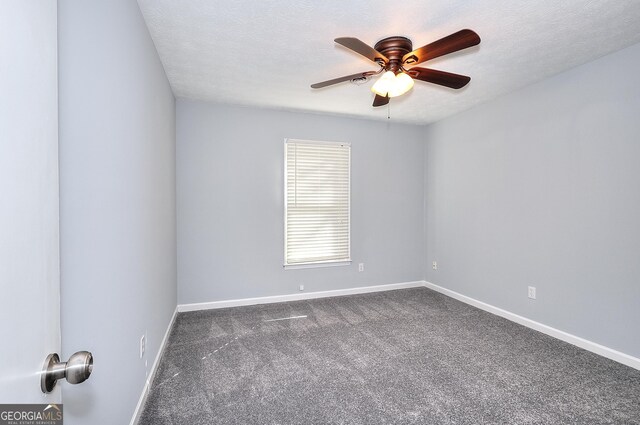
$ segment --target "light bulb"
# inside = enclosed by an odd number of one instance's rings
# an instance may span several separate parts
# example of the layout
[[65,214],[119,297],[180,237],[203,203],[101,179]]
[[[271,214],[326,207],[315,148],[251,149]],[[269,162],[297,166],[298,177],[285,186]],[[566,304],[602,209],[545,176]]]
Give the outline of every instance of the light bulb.
[[400,73],[396,75],[395,74],[393,82],[390,85],[388,89],[388,95],[390,98],[399,96],[406,93],[413,87],[414,83],[413,79],[408,74],[404,73]]
[[380,96],[385,97],[394,83],[396,77],[392,71],[385,72],[371,88],[372,92]]

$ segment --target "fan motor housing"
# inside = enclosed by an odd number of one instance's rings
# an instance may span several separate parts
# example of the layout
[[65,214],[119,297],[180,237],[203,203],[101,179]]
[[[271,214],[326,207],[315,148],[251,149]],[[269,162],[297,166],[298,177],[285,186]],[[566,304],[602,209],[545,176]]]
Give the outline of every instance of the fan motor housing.
[[402,64],[402,57],[413,50],[412,43],[410,39],[400,36],[394,36],[392,37],[388,37],[381,40],[376,43],[374,48],[390,60],[385,69],[390,70],[396,73],[399,71]]

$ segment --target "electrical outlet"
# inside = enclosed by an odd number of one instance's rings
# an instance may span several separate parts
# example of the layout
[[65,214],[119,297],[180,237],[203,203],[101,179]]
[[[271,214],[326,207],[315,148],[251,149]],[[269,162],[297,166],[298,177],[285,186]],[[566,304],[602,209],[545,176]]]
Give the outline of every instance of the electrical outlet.
[[140,359],[142,359],[145,353],[146,349],[146,333],[142,335],[140,339],[140,344],[139,349]]
[[300,284],[299,287],[299,291],[304,291],[304,285]]
[[432,268],[433,270],[437,270],[438,268],[437,261],[433,261],[432,264]]
[[536,287],[530,286],[528,286],[528,297],[532,299],[536,299]]
[[364,263],[359,263],[358,266],[358,270],[359,272],[363,272],[364,270]]

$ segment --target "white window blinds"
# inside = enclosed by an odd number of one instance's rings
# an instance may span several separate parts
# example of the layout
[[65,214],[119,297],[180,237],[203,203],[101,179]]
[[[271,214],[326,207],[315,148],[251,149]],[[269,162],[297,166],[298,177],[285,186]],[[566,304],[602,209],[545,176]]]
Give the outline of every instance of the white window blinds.
[[350,147],[347,143],[310,141],[287,139],[285,143],[285,266],[315,263],[326,263],[350,261]]

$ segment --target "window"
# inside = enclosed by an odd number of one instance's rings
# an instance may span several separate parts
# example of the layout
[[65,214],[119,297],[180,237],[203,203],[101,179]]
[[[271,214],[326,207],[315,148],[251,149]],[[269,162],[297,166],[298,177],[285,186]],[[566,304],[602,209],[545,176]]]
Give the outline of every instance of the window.
[[324,265],[341,265],[350,263],[350,145],[346,143],[312,141],[288,139],[285,142],[285,233],[284,262],[285,268],[293,268],[297,266]]

